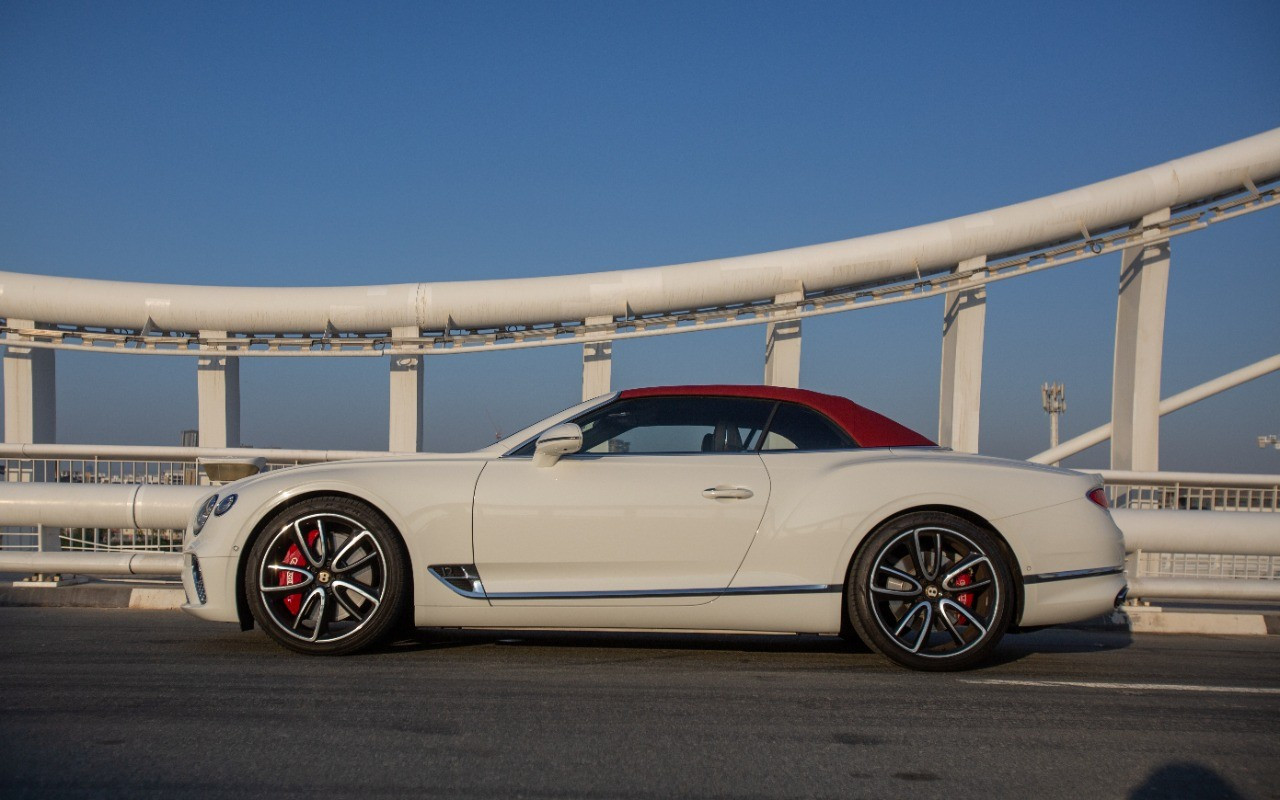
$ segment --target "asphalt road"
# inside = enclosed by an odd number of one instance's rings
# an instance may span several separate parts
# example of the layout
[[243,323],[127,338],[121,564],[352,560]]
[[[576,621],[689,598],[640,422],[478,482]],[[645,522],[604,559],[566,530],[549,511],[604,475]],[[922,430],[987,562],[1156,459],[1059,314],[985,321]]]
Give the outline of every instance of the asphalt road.
[[1280,797],[1280,637],[1171,637],[1067,630],[1005,638],[996,665],[950,676],[910,673],[828,638],[536,632],[434,632],[376,654],[334,659],[289,655],[259,634],[195,620],[179,613],[94,609],[0,608],[0,797],[255,798],[402,797],[655,798],[684,797],[796,798],[975,797]]

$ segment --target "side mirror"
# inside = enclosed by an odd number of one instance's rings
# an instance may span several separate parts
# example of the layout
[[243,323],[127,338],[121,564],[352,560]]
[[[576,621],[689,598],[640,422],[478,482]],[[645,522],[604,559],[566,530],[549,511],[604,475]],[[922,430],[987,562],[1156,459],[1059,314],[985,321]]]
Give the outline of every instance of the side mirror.
[[548,467],[553,465],[563,456],[578,452],[582,448],[583,436],[581,428],[576,423],[564,423],[551,428],[540,435],[536,443],[533,464],[537,467]]

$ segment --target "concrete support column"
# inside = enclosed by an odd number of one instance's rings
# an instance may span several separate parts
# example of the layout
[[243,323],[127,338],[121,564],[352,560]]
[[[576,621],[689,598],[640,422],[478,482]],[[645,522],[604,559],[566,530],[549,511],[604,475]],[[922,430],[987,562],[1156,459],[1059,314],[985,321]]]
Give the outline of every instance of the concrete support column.
[[[1164,327],[1170,260],[1170,249],[1168,240],[1126,247],[1122,252],[1115,340],[1112,411],[1113,428],[1110,463],[1112,470],[1158,471],[1159,415]],[[1168,221],[1171,210],[1165,209],[1143,217],[1142,227]],[[1143,239],[1153,238],[1153,233],[1145,233]]]
[[[3,359],[4,389],[4,442],[12,444],[54,443],[56,438],[56,379],[54,350],[10,346],[5,348]],[[0,545],[29,545],[34,536],[38,551],[59,551],[61,529],[54,527],[12,527],[4,529],[13,536],[0,533]],[[19,462],[18,468],[8,470],[3,479],[10,482],[29,482],[37,480],[57,480],[56,466],[51,474],[25,467]],[[10,328],[26,329],[35,328],[34,321],[9,317],[6,322]],[[12,340],[24,338],[11,332],[6,338]]]
[[[56,438],[56,401],[55,350],[8,346],[3,357],[5,410],[4,415],[4,442],[9,443],[53,443]],[[12,328],[34,328],[32,320],[9,319],[7,324]],[[15,334],[7,334],[10,340],[18,338]]]
[[[583,345],[582,400],[587,400],[608,393],[611,389],[612,341],[591,342]],[[584,323],[589,326],[609,323],[613,321],[613,316],[587,317]]]
[[[420,452],[423,446],[423,429],[422,422],[424,373],[423,356],[402,354],[391,357],[390,374],[389,435],[388,450],[400,452]],[[392,338],[417,338],[421,333],[415,326],[393,327]]]
[[[203,447],[240,447],[240,389],[238,357],[228,354],[228,349],[212,348],[202,345],[203,352],[197,359],[198,415],[199,445]],[[226,331],[199,331],[200,338],[221,338],[226,336]]]
[[[765,385],[794,388],[800,387],[801,343],[801,319],[771,322],[766,325],[766,345],[764,379]],[[782,294],[775,297],[775,303],[800,302],[804,297],[803,290]]]
[[[986,289],[981,286],[972,289],[948,292],[945,297],[939,404],[939,424],[938,443],[960,452],[978,453],[981,398],[982,369],[985,329]],[[960,263],[955,271],[961,272],[981,268],[987,262],[984,255]]]

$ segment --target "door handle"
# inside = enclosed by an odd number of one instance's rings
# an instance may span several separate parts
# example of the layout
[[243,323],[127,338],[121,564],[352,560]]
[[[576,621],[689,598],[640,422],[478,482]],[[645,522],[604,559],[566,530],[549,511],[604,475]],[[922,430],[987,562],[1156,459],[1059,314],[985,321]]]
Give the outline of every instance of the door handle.
[[743,487],[717,486],[706,489],[702,492],[702,496],[709,499],[745,499],[753,497],[753,493],[750,489]]

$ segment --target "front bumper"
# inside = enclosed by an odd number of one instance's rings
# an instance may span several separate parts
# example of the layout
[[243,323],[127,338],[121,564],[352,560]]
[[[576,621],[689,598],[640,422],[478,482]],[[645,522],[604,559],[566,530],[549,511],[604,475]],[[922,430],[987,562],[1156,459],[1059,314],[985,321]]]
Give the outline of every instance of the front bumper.
[[[235,561],[227,557],[206,557],[189,550],[184,555],[182,581],[187,600],[182,609],[202,619],[227,622],[238,622],[239,618],[236,606],[234,589],[235,573]],[[199,581],[203,586],[203,600],[197,578],[198,567]]]

